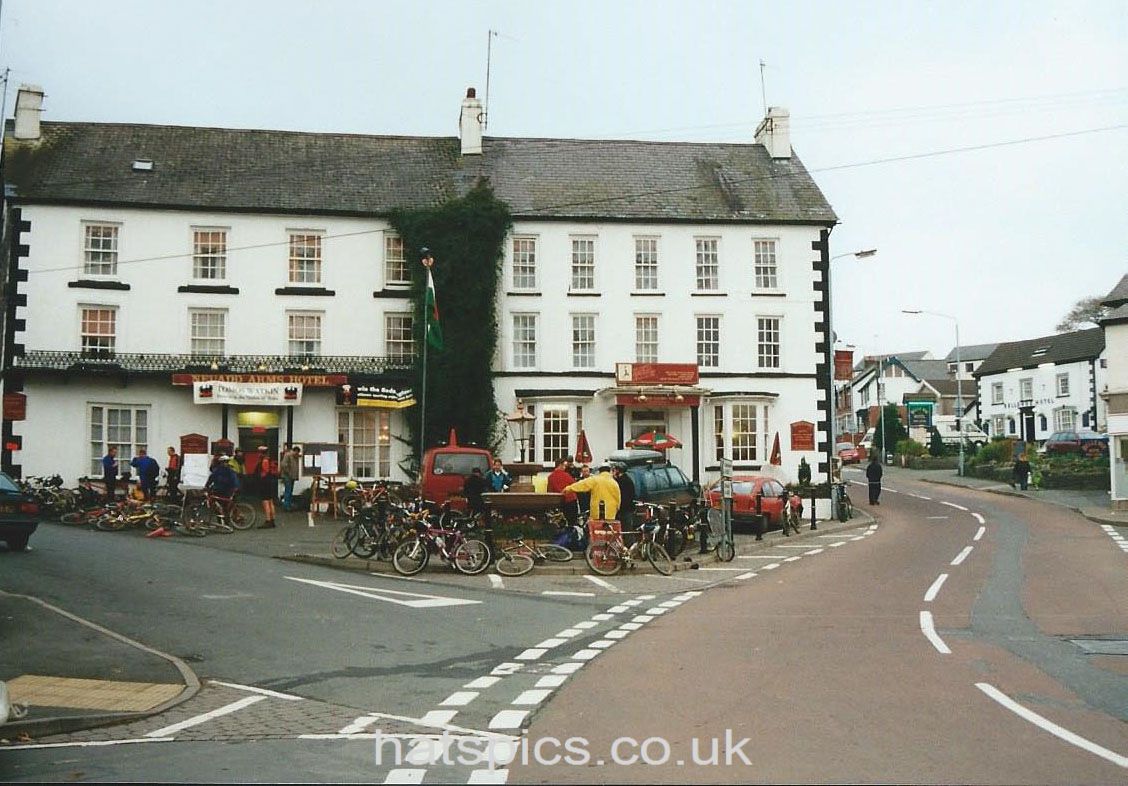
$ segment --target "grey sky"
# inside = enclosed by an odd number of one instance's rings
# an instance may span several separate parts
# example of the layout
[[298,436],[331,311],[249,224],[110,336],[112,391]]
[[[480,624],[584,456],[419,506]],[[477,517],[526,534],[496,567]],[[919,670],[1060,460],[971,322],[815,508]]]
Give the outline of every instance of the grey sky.
[[833,169],[880,159],[1128,124],[1128,2],[799,2],[394,2],[354,0],[100,0],[3,0],[0,65],[12,68],[11,87],[27,81],[46,88],[45,119],[422,135],[456,135],[459,99],[470,84],[484,94],[487,29],[494,28],[489,135],[749,141],[762,112],[759,60],[765,60],[768,104],[789,107],[794,119],[793,144],[843,221],[832,234],[832,254],[878,246],[877,258],[834,262],[835,328],[840,338],[870,352],[928,348],[941,357],[954,343],[950,321],[901,315],[900,308],[922,308],[956,315],[967,345],[1047,334],[1077,298],[1107,292],[1128,268],[1128,128],[901,162]]

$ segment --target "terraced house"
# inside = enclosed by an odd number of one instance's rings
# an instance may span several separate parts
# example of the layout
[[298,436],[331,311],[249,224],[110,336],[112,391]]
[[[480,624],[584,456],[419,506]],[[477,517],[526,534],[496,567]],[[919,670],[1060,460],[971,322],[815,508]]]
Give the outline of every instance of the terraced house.
[[[520,403],[534,416],[527,449],[536,463],[573,451],[582,429],[598,459],[646,429],[668,430],[684,443],[670,458],[701,480],[729,455],[740,469],[764,467],[778,433],[784,476],[792,475],[802,456],[824,473],[829,449],[828,245],[836,214],[791,148],[787,111],[773,108],[745,145],[483,137],[480,104],[471,90],[463,102],[459,137],[403,137],[74,122],[41,122],[42,90],[24,88],[4,148],[10,258],[4,372],[12,407],[5,410],[3,465],[26,474],[60,471],[69,479],[92,472],[109,444],[128,460],[141,446],[160,453],[190,433],[250,447],[288,442],[345,443],[352,475],[403,479],[413,447],[403,414],[417,395],[413,360],[420,345],[410,288],[420,257],[391,230],[390,211],[438,204],[486,181],[514,215],[497,300],[501,340],[493,368],[498,409],[508,413]],[[438,292],[443,309],[458,308],[458,292]]]

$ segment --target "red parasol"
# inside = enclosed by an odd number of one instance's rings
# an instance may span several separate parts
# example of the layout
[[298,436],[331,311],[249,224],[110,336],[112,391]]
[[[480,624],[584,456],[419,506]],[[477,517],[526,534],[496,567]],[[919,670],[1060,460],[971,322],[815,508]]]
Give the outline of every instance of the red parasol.
[[574,457],[575,461],[580,464],[590,464],[593,460],[592,454],[586,436],[585,431],[581,429],[578,439],[577,448]]
[[682,447],[682,443],[675,437],[667,433],[652,431],[641,434],[633,440],[626,442],[626,447],[657,450],[662,451]]
[[770,464],[778,466],[782,465],[782,457],[779,433],[777,432],[775,436],[772,450],[769,461]]

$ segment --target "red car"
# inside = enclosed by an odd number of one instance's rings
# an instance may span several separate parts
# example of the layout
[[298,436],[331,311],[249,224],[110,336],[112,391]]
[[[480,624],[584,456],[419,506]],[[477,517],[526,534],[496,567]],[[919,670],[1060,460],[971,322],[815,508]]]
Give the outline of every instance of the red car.
[[[771,477],[752,475],[733,475],[733,517],[735,521],[754,521],[756,514],[756,495],[762,493],[761,511],[766,517],[767,527],[780,526],[784,488],[779,481]],[[710,507],[721,509],[722,498],[719,479],[705,490],[705,498]]]
[[836,445],[836,449],[838,456],[844,465],[860,463],[865,457],[865,452],[864,448],[859,447],[850,442],[841,442]]

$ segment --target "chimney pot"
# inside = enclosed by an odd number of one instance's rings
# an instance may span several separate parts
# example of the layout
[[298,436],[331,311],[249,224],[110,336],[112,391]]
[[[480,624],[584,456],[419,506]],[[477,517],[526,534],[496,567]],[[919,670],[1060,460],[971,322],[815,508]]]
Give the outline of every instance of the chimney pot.
[[776,107],[769,107],[765,117],[758,127],[755,133],[755,142],[763,145],[773,159],[786,159],[792,157],[792,150],[790,140],[790,129],[789,112],[786,108]]
[[39,139],[41,134],[40,117],[44,95],[43,89],[37,85],[20,85],[16,100],[14,138],[25,140],[34,140]]
[[482,144],[484,112],[481,101],[477,98],[475,89],[471,87],[462,102],[459,125],[460,130],[461,152],[462,156],[473,155],[481,155],[483,151]]
[[476,89],[473,87],[467,87],[466,98],[476,98]]

